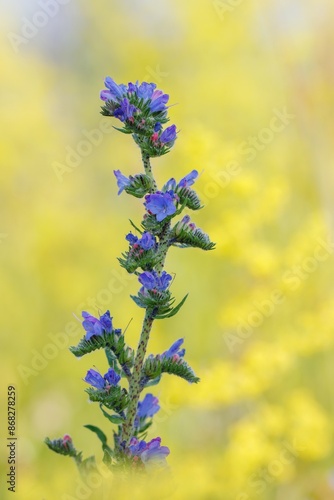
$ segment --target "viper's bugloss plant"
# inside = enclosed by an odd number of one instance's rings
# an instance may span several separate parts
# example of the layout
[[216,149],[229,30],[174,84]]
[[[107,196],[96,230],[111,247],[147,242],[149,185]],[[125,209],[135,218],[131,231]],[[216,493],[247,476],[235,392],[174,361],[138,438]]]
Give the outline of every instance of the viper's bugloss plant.
[[[188,214],[178,218],[186,209],[194,211],[202,208],[199,198],[192,187],[199,174],[195,169],[177,182],[174,178],[169,179],[159,190],[151,169],[150,158],[167,154],[173,146],[178,135],[175,125],[165,127],[168,120],[168,95],[157,89],[154,83],[117,84],[109,76],[105,80],[106,90],[102,90],[100,96],[103,101],[102,114],[120,120],[122,127],[113,127],[131,136],[140,148],[144,171],[127,177],[119,170],[114,171],[120,195],[123,191],[143,200],[144,213],[141,223],[136,226],[131,220],[132,230],[125,237],[129,247],[119,258],[120,265],[128,272],[137,275],[139,288],[137,295],[131,296],[136,305],[144,309],[143,325],[136,352],[127,345],[122,331],[114,326],[109,310],[97,318],[86,311],[82,311],[84,335],[77,346],[73,346],[69,349],[77,358],[99,349],[104,349],[109,367],[100,371],[90,368],[83,380],[90,386],[85,389],[90,401],[96,402],[109,423],[116,426],[113,431],[113,444],[108,442],[110,432],[106,434],[96,426],[86,425],[88,429],[95,433],[102,443],[103,461],[108,467],[125,469],[129,467],[142,471],[151,470],[152,466],[166,466],[166,458],[170,452],[167,446],[161,444],[161,437],[155,437],[147,442],[146,437],[154,415],[160,410],[158,398],[149,392],[142,396],[144,390],[159,383],[163,373],[176,375],[191,383],[197,383],[199,379],[185,360],[184,338],[180,338],[161,354],[146,354],[149,339],[154,321],[168,318],[176,314],[185,302],[187,295],[176,305],[171,291],[172,277],[164,268],[167,252],[172,247],[196,247],[206,250],[214,249],[214,245],[206,234],[192,222]],[[49,448],[58,453],[72,457],[82,473],[95,464],[95,456],[82,460],[82,452],[77,452],[70,436],[66,435],[62,438],[45,441]]]

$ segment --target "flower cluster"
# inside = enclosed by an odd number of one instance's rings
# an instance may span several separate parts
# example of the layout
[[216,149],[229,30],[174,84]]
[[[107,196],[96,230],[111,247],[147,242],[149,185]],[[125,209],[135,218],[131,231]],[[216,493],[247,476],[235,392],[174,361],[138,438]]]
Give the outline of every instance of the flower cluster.
[[82,316],[84,320],[82,324],[86,332],[86,336],[85,337],[88,341],[92,336],[97,335],[102,335],[103,331],[108,332],[106,333],[111,333],[112,329],[112,319],[110,315],[110,311],[109,310],[98,319],[88,313],[84,311],[82,312]]
[[145,465],[149,465],[153,462],[162,466],[166,465],[166,458],[170,453],[169,448],[165,446],[161,446],[161,438],[159,437],[152,439],[148,444],[144,441],[139,441],[137,438],[133,437],[130,442],[129,450],[129,454],[133,457],[133,461],[136,462],[139,460]]
[[126,234],[126,239],[129,243],[132,248],[134,249],[138,249],[138,248],[145,251],[149,250],[155,247],[156,243],[156,239],[155,236],[148,232],[144,232],[141,237],[140,239],[136,236],[131,233]]
[[89,369],[84,380],[92,386],[98,389],[103,389],[108,388],[112,386],[116,386],[121,379],[121,376],[115,372],[115,370],[110,367],[104,376],[103,376],[97,371],[93,369]]
[[172,345],[169,349],[161,354],[161,359],[166,359],[173,358],[174,361],[184,357],[185,353],[185,349],[179,349],[182,344],[184,343],[184,339],[182,338],[173,343]]
[[102,108],[102,114],[115,117],[123,123],[123,129],[118,129],[126,133],[134,134],[134,139],[140,147],[150,153],[151,156],[159,156],[166,153],[173,145],[177,137],[176,126],[172,125],[163,130],[163,124],[168,121],[167,114],[167,103],[169,99],[169,95],[156,88],[156,84],[152,83],[142,82],[130,83],[127,85],[122,84],[118,85],[112,78],[108,77],[105,80],[106,90],[102,90],[100,94],[100,99],[106,103]]
[[163,271],[160,276],[154,269],[151,273],[147,271],[139,275],[138,280],[142,284],[144,289],[147,290],[153,291],[153,290],[162,292],[168,289],[172,276],[165,271]]
[[159,223],[168,217],[173,216],[176,212],[176,207],[174,202],[178,199],[175,193],[172,190],[164,193],[159,191],[153,194],[146,195],[145,200],[145,207],[149,214],[154,215]]

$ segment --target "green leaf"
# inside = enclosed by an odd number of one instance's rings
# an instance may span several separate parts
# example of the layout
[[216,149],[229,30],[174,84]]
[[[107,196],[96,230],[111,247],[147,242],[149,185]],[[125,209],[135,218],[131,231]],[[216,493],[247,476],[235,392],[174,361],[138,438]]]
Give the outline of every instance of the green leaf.
[[124,420],[121,416],[117,415],[111,415],[103,409],[102,403],[99,404],[100,408],[104,416],[111,422],[115,424],[120,424],[124,422]]
[[120,128],[113,126],[114,129],[121,132],[125,134],[130,134],[133,132],[130,130],[128,130]]
[[159,375],[159,376],[149,381],[145,384],[145,387],[153,386],[158,384],[159,383],[161,379],[161,375]]
[[139,234],[142,234],[142,231],[135,225],[131,219],[129,219],[130,224],[134,227],[135,230],[139,232]]
[[107,444],[107,437],[103,432],[102,430],[95,426],[88,424],[83,426],[96,434],[102,443],[103,444]]
[[156,319],[164,319],[169,318],[175,315],[180,309],[182,307],[188,296],[188,294],[186,294],[184,298],[180,301],[180,303],[176,306],[169,312],[165,314],[155,316]]

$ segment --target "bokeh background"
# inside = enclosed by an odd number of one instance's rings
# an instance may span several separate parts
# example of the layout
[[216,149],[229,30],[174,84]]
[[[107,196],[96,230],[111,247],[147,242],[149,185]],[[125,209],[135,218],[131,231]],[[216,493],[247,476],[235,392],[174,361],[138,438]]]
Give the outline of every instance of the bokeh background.
[[140,201],[124,195],[118,198],[112,170],[120,168],[128,176],[140,168],[138,150],[128,137],[106,127],[110,122],[99,114],[99,93],[107,74],[119,82],[151,80],[170,95],[170,117],[181,132],[171,153],[152,162],[160,184],[173,176],[178,179],[196,167],[202,174],[196,185],[206,207],[193,218],[218,243],[215,252],[171,249],[166,268],[177,275],[172,288],[179,299],[190,290],[188,301],[176,317],[156,324],[148,351],[156,353],[166,349],[178,338],[184,335],[188,360],[202,380],[197,387],[167,375],[155,390],[163,407],[149,436],[159,435],[172,451],[168,461],[174,474],[163,493],[153,484],[145,498],[246,500],[250,499],[325,500],[334,498],[334,452],[333,447],[334,273],[332,114],[334,101],[333,24],[334,7],[332,0],[198,0],[194,2],[133,0],[100,1],[52,0],[6,2],[1,1],[1,107],[2,111],[0,225],[1,291],[1,443],[1,498],[6,498],[6,385],[15,384],[18,397],[18,492],[8,497],[32,500],[131,497],[133,489],[119,491],[111,479],[82,490],[73,462],[50,452],[43,443],[44,436],[57,437],[70,433],[77,448],[101,457],[98,439],[82,426],[95,423],[107,432],[108,424],[94,404],[88,404],[82,379],[89,367],[107,368],[102,352],[77,360],[67,350],[83,336],[77,316],[85,309],[93,313],[110,308],[116,326],[123,328],[133,319],[126,333],[129,344],[136,346],[142,315],[128,296],[137,290],[136,280],[119,269],[117,258],[124,249],[129,217],[139,221]]

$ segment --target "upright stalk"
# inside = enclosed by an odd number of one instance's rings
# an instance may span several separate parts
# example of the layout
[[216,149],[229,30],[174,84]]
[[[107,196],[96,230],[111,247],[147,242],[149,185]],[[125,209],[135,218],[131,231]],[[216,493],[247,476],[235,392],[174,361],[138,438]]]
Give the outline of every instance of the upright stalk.
[[155,180],[153,176],[152,170],[150,162],[150,158],[142,149],[141,151],[143,164],[144,166],[145,174],[152,179],[153,183],[153,187],[152,191],[153,193],[157,191],[157,185]]
[[153,318],[150,311],[146,310],[141,334],[136,355],[132,374],[129,385],[129,404],[127,410],[127,416],[122,428],[122,441],[125,445],[127,447],[133,434],[133,428],[140,394],[142,389],[140,385],[141,373],[151,329],[153,322]]

